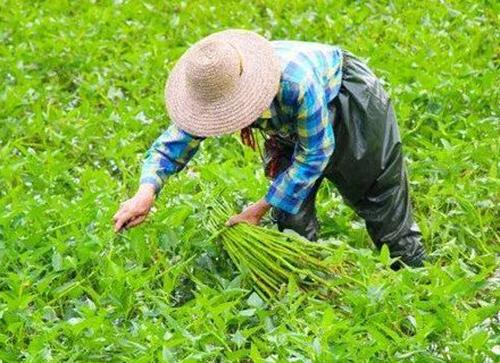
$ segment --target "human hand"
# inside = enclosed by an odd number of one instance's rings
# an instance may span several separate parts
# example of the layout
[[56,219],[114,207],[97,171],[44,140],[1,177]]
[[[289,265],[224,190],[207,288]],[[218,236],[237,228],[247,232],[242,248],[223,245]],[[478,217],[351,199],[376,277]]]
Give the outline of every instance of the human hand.
[[155,196],[154,186],[147,184],[142,184],[135,195],[135,196],[122,203],[118,211],[113,217],[114,229],[115,232],[119,232],[124,228],[131,228],[143,222],[149,213],[154,202]]
[[272,206],[264,200],[266,199],[262,199],[257,202],[251,205],[246,208],[239,214],[233,216],[226,222],[226,226],[231,226],[240,223],[246,223],[254,225],[258,225],[263,217]]

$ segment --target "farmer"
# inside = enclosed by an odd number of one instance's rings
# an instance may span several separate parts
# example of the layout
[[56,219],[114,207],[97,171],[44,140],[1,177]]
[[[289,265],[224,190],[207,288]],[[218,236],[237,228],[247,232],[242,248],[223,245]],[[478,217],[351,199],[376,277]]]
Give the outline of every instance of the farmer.
[[[170,74],[165,91],[167,109],[173,124],[156,140],[146,155],[139,188],[135,196],[123,203],[114,217],[115,231],[136,226],[146,218],[158,193],[167,178],[185,167],[205,138],[240,132],[243,144],[255,147],[255,132],[265,134],[264,157],[266,175],[273,180],[266,196],[229,219],[228,226],[243,222],[257,225],[271,208],[279,229],[291,229],[311,240],[317,240],[319,227],[314,201],[319,187],[325,177],[334,184],[345,201],[366,223],[367,229],[376,246],[388,245],[392,257],[400,257],[399,261],[414,267],[422,266],[425,254],[419,229],[413,219],[399,131],[392,105],[380,82],[366,65],[351,54],[334,46],[296,41],[269,41],[253,32],[241,30],[226,30],[206,37],[194,45],[181,57]],[[403,265],[399,262],[392,267],[397,270]]]

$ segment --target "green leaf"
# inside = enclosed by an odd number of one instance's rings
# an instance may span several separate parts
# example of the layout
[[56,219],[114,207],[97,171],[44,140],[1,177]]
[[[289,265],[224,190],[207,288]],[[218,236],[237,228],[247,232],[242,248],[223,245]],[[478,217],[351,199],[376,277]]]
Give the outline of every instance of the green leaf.
[[484,330],[480,330],[474,333],[466,339],[466,343],[470,346],[475,349],[480,349],[487,341],[489,337],[488,333]]
[[55,271],[57,272],[62,270],[63,268],[63,259],[61,255],[57,251],[53,251],[55,252],[52,255],[52,266],[54,270]]
[[250,358],[251,358],[253,362],[258,363],[263,362],[263,359],[256,344],[252,342],[251,348],[250,351]]
[[246,340],[246,339],[243,335],[239,329],[236,333],[234,333],[231,340],[236,344],[238,348],[240,348],[245,344]]
[[239,314],[241,316],[249,317],[255,315],[256,309],[254,308],[250,308],[252,309],[245,309],[240,311]]
[[263,306],[264,302],[257,293],[254,292],[253,291],[247,300],[247,304],[252,307],[257,308]]
[[387,244],[384,244],[381,249],[380,252],[380,256],[379,258],[382,264],[386,266],[389,266],[391,262],[390,252],[388,247]]

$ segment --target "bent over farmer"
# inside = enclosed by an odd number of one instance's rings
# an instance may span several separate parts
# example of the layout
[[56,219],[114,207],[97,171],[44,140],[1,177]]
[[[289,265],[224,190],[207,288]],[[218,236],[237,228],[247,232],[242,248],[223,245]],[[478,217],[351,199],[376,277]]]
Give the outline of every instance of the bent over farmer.
[[315,206],[315,198],[320,185],[325,178],[334,184],[345,201],[365,221],[368,232],[378,248],[387,243],[392,257],[400,257],[395,270],[404,264],[415,267],[421,266],[425,255],[419,229],[413,219],[399,131],[392,105],[380,82],[366,65],[350,53],[334,46],[296,41],[269,41],[254,32],[240,30],[225,30],[211,35],[194,44],[179,60],[171,72],[165,90],[167,108],[172,124],[153,144],[144,161],[139,190],[134,197],[123,203],[114,217],[115,231],[138,225],[146,218],[158,193],[167,178],[185,167],[205,138],[240,131],[244,145],[255,146],[254,132],[262,132],[265,136],[265,174],[273,180],[267,194],[261,199],[230,219],[228,225],[244,222],[256,225],[271,208],[279,229],[291,229],[310,240],[317,240],[319,227]]

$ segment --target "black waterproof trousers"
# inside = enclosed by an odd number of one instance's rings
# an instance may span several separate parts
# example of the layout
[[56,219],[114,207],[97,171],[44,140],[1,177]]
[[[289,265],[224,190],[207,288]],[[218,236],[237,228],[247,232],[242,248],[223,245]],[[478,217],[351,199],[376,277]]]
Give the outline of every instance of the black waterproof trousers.
[[[348,52],[344,52],[342,85],[339,94],[329,105],[333,117],[336,148],[328,166],[297,214],[293,215],[278,209],[273,210],[273,214],[280,230],[291,229],[311,240],[317,240],[319,225],[316,215],[315,202],[317,191],[324,178],[332,182],[336,187],[346,203],[365,221],[368,232],[377,247],[387,244],[393,257],[400,257],[400,261],[410,266],[416,267],[421,266],[426,254],[421,242],[421,234],[417,225],[413,219],[400,136],[395,114],[390,101],[379,80],[366,65]],[[279,173],[290,166],[295,145],[285,140],[278,139],[282,144],[283,153],[280,159]],[[402,265],[398,263],[393,268],[397,269]]]

